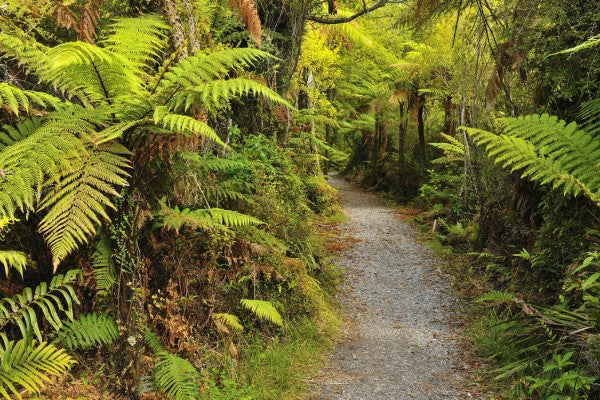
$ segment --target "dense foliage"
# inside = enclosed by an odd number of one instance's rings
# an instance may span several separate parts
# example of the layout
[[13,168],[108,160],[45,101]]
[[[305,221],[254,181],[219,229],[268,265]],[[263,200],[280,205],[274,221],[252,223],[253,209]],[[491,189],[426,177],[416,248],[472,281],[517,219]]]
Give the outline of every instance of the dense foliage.
[[443,244],[466,256],[453,270],[456,285],[474,304],[469,336],[481,355],[491,359],[487,383],[505,398],[600,399],[600,236],[600,182],[599,1],[433,0],[380,1],[252,0],[135,0],[7,0],[0,7],[0,259],[4,275],[0,283],[0,395],[7,399],[34,395],[100,398],[247,399],[294,398],[303,378],[293,367],[324,348],[337,320],[330,297],[339,278],[322,238],[337,209],[335,192],[327,183],[326,174],[333,169],[423,211],[417,218]]

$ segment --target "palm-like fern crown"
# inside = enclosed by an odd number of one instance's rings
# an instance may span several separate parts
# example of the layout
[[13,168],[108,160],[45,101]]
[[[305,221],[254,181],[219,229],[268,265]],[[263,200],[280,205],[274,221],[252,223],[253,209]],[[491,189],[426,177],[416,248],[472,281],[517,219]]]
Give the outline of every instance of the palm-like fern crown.
[[194,106],[214,111],[226,106],[232,98],[248,95],[259,95],[276,102],[288,104],[271,89],[253,80],[232,76],[261,60],[273,58],[267,53],[253,49],[230,49],[212,53],[202,52],[177,62],[173,55],[161,64],[168,46],[168,26],[157,14],[142,17],[120,19],[110,26],[98,46],[82,42],[70,42],[49,48],[34,41],[21,32],[0,33],[0,53],[13,58],[70,101],[60,99],[45,93],[22,90],[5,83],[0,84],[0,105],[5,105],[16,115],[33,109],[47,111],[42,117],[24,119],[15,127],[4,127],[0,132],[0,218],[12,217],[18,212],[46,212],[39,226],[52,252],[55,269],[64,258],[95,235],[97,226],[108,219],[107,208],[114,208],[112,197],[118,196],[117,188],[126,185],[130,166],[129,151],[121,139],[124,133],[143,135],[150,130],[196,137],[204,137],[222,145],[218,135],[206,123],[180,113]]

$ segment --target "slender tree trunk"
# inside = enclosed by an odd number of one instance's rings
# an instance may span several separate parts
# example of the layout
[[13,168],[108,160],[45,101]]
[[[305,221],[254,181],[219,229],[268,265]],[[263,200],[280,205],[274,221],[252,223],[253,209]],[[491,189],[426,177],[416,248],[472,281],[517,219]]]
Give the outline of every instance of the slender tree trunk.
[[424,118],[425,98],[425,94],[420,94],[417,99],[418,104],[417,117],[417,123],[419,143],[419,148],[418,152],[419,160],[424,167],[427,161],[426,156],[426,145],[424,127]]
[[404,193],[405,186],[406,184],[405,180],[406,168],[405,147],[407,126],[408,119],[406,113],[406,103],[399,103],[399,121],[398,144],[398,190],[400,193]]

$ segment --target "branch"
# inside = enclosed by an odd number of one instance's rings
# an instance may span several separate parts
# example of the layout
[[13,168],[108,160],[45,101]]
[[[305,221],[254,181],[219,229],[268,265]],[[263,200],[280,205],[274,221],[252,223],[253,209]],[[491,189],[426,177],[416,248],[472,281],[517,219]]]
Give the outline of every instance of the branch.
[[307,20],[323,24],[339,24],[349,22],[354,20],[361,16],[380,8],[386,5],[394,2],[390,0],[381,0],[376,3],[370,7],[366,8],[366,4],[363,0],[364,9],[348,17],[338,18],[325,18],[317,16],[312,15],[308,15]]

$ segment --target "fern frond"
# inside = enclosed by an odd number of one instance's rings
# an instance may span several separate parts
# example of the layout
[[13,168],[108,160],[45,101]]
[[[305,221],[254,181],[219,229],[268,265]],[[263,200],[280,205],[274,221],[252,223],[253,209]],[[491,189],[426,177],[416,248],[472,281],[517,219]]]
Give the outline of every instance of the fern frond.
[[97,243],[95,251],[92,257],[92,264],[94,268],[94,275],[99,293],[108,293],[116,283],[117,278],[115,268],[112,259],[112,247],[109,239],[106,235],[102,235],[98,243]]
[[41,221],[39,227],[53,254],[53,262],[55,270],[60,262],[80,245],[86,243],[96,232],[95,226],[101,224],[101,219],[109,220],[105,208],[115,208],[109,196],[119,196],[115,186],[127,186],[127,175],[126,168],[129,168],[128,151],[125,147],[115,142],[107,142],[94,147],[92,143],[76,165],[74,170],[61,177],[54,187],[42,200],[39,205],[39,210],[48,209],[47,213]]
[[243,331],[243,327],[240,323],[238,317],[234,315],[226,313],[213,313],[212,316],[213,320],[218,321],[233,329],[238,332]]
[[113,317],[103,314],[91,313],[82,315],[79,318],[72,321],[63,321],[63,326],[57,334],[56,343],[64,344],[68,349],[88,349],[103,344],[108,345],[118,338],[119,334],[117,325]]
[[557,52],[552,54],[548,57],[557,55],[566,54],[570,54],[578,52],[592,48],[596,46],[600,45],[600,35],[595,35],[584,42],[574,47]]
[[[51,122],[44,124],[33,133],[9,146],[0,149],[0,168],[5,174],[4,178],[0,180],[0,216],[13,216],[17,209],[26,210],[33,210],[48,176],[57,180],[61,172],[69,169],[85,150],[81,142],[73,135],[68,132],[70,122],[64,121],[58,126]],[[77,124],[74,129],[83,128]]]
[[0,262],[4,267],[7,277],[9,273],[9,268],[14,268],[23,278],[23,273],[28,263],[27,255],[25,253],[17,251],[5,250],[4,251],[0,250]]
[[37,129],[41,126],[42,122],[40,118],[34,118],[28,118],[18,123],[13,126],[8,125],[4,125],[0,131],[0,152],[7,146],[11,145],[20,140],[32,134]]
[[600,97],[586,102],[581,105],[580,110],[579,116],[583,122],[585,130],[596,137],[600,132]]
[[10,323],[17,324],[24,339],[30,337],[31,332],[41,341],[42,336],[38,324],[36,312],[40,312],[43,317],[58,331],[63,325],[58,311],[62,311],[71,321],[73,317],[73,302],[80,303],[71,285],[79,274],[80,270],[71,270],[63,275],[56,275],[49,284],[43,282],[33,290],[29,287],[25,288],[22,293],[0,299],[0,330]]
[[218,80],[188,89],[180,91],[168,104],[174,109],[178,109],[182,108],[186,110],[194,104],[203,104],[207,109],[215,111],[228,105],[230,101],[245,96],[260,96],[270,101],[284,105],[292,109],[294,107],[277,93],[263,84],[250,79],[240,78],[234,78],[225,80]]
[[157,98],[168,98],[172,95],[173,91],[180,87],[186,88],[192,86],[196,86],[226,77],[230,72],[242,71],[254,65],[259,61],[264,60],[272,60],[277,59],[272,55],[264,51],[250,48],[235,48],[209,53],[199,53],[181,60],[173,65],[168,64],[163,67],[155,77],[150,87],[157,89]]
[[513,294],[501,291],[492,291],[486,294],[485,294],[477,299],[476,302],[485,302],[506,303],[513,303],[518,300]]
[[600,179],[595,172],[600,166],[600,143],[590,134],[573,123],[568,124],[557,118],[545,114],[514,118],[503,118],[498,121],[504,128],[505,134],[499,135],[476,129],[466,128],[467,132],[477,144],[484,146],[489,155],[498,163],[513,170],[521,170],[521,176],[544,184],[552,183],[554,188],[562,187],[565,194],[575,195],[582,193],[600,206]]
[[0,344],[0,393],[5,399],[10,400],[14,397],[21,399],[19,387],[24,387],[29,393],[38,394],[45,386],[45,382],[50,382],[49,376],[59,376],[65,373],[76,361],[62,349],[58,349],[53,345],[43,342],[36,345],[27,340],[23,339],[16,342],[6,340]]
[[151,72],[160,62],[168,45],[168,33],[171,27],[164,21],[162,17],[156,14],[146,14],[140,17],[130,18],[122,18],[118,19],[108,27],[108,35],[102,42],[105,48],[129,60],[131,64],[143,79],[148,79],[147,73]]
[[27,112],[29,112],[31,106],[37,105],[43,108],[51,107],[54,108],[60,108],[64,103],[63,101],[47,93],[27,90],[23,90],[7,83],[0,83],[0,107],[6,107],[13,113],[18,116],[21,109],[23,109]]
[[261,40],[262,28],[256,5],[254,0],[229,0],[229,3],[232,8],[237,11],[238,16],[242,22],[246,25],[251,38],[256,42],[259,47],[261,46]]
[[49,50],[46,56],[45,66],[37,70],[41,80],[52,84],[56,89],[70,96],[76,96],[82,101],[86,100],[93,105],[104,104],[110,104],[111,100],[124,96],[128,97],[134,94],[140,94],[143,86],[143,81],[135,72],[136,70],[127,59],[98,46],[82,42],[67,42],[59,45]]
[[241,299],[240,302],[245,308],[253,313],[258,317],[273,323],[279,326],[283,326],[283,319],[279,312],[274,307],[271,302],[259,300],[251,299]]
[[161,343],[159,338],[155,333],[148,329],[143,334],[145,340],[148,345],[153,352],[158,353],[164,351],[164,349]]
[[16,60],[19,65],[24,66],[31,70],[36,71],[44,65],[44,59],[49,49],[49,48],[41,44],[21,31],[12,30],[10,34],[6,33],[0,33],[0,52],[9,58]]
[[158,125],[180,134],[188,136],[189,135],[195,135],[206,138],[222,146],[226,147],[225,143],[221,140],[215,131],[205,123],[188,116],[179,114],[175,114],[168,112],[168,108],[163,106],[155,107],[154,116],[154,122]]
[[219,209],[217,208],[190,210],[188,208],[181,210],[176,206],[172,209],[162,203],[161,210],[156,213],[162,219],[162,226],[178,231],[183,226],[187,226],[196,229],[207,229],[225,227],[239,227],[253,225],[261,225],[263,222],[254,217],[230,210]]
[[155,367],[154,378],[158,386],[170,399],[177,400],[190,400],[200,398],[200,376],[198,372],[190,362],[178,356],[164,351],[158,352],[159,360]]

